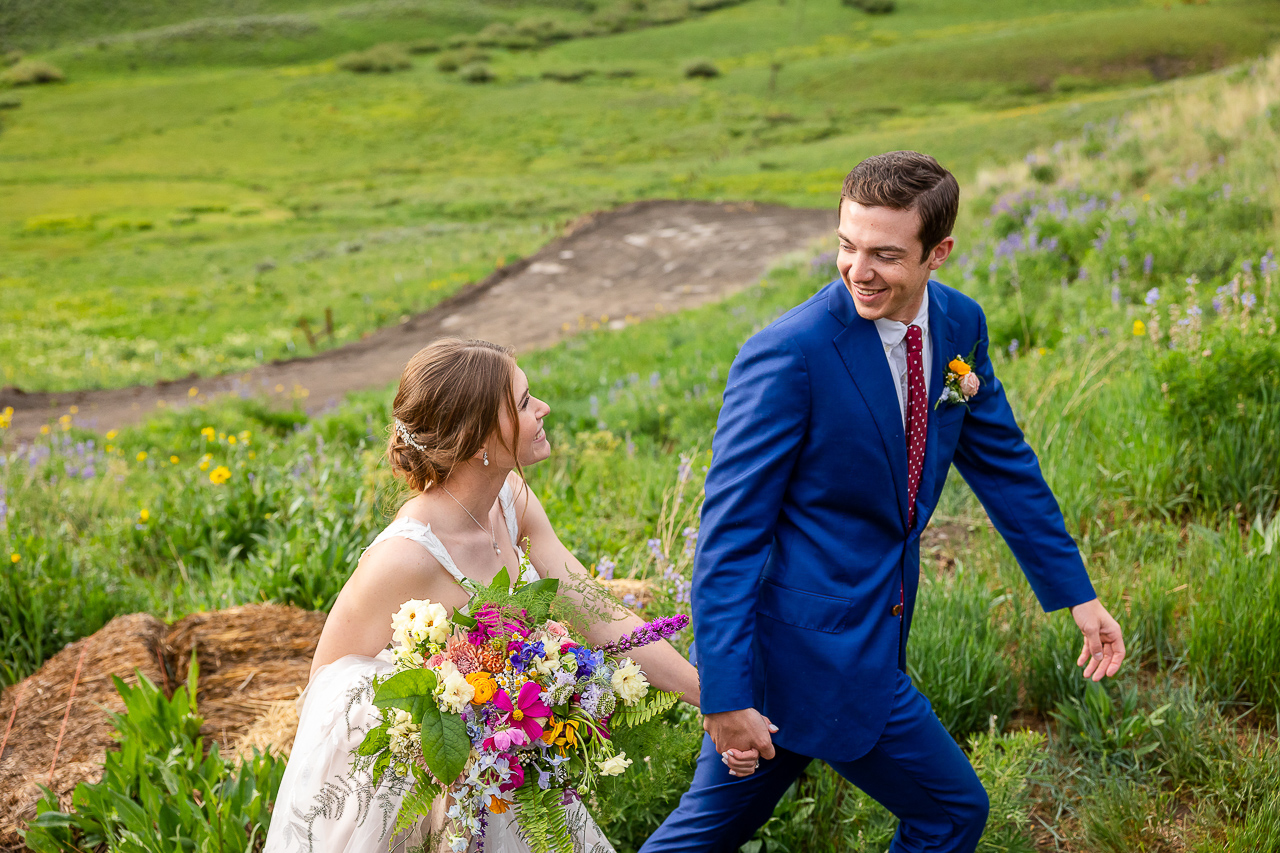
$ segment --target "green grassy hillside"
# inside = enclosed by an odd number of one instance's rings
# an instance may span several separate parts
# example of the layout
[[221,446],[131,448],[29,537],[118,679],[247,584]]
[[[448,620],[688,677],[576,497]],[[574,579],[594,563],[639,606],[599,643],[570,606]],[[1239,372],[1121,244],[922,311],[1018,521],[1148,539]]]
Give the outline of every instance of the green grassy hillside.
[[[336,344],[425,308],[505,261],[544,244],[565,220],[587,211],[648,197],[746,198],[802,205],[829,206],[844,172],[864,155],[903,146],[931,151],[967,179],[983,163],[1011,157],[1142,105],[1161,78],[1204,70],[1264,51],[1280,32],[1280,11],[1262,0],[1169,6],[1145,2],[901,3],[892,15],[870,16],[831,0],[756,0],[708,12],[681,2],[575,4],[469,3],[435,0],[338,5],[300,2],[145,5],[9,3],[7,39],[64,70],[66,83],[11,90],[22,106],[0,114],[0,382],[33,390],[115,385],[239,369],[307,347],[296,321],[334,312]],[[474,84],[437,68],[441,53],[410,54],[412,67],[393,74],[356,75],[334,64],[343,53],[381,43],[509,41],[521,26],[558,35],[534,49],[480,47],[493,82]],[[715,79],[686,79],[684,66],[701,58],[721,71]]]

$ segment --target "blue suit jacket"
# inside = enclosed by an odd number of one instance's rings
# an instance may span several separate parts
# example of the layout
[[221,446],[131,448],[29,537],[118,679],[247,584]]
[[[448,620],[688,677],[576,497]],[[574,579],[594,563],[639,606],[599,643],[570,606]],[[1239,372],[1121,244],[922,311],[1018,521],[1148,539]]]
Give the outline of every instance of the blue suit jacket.
[[[953,461],[1011,548],[1046,612],[1094,599],[1091,583],[1034,453],[1024,440],[989,358],[986,319],[977,303],[952,288],[929,281],[929,329],[933,339],[927,443],[915,525],[908,530],[906,439],[894,382],[874,323],[859,317],[847,288],[838,279],[746,342],[731,368],[714,442],[693,575],[692,604],[704,714],[755,707],[781,728],[774,742],[799,753],[832,760],[854,760],[876,743],[890,712],[897,669],[905,669],[905,650],[919,581],[919,536],[932,514]],[[968,405],[934,405],[943,388],[947,361],[976,349],[975,369],[983,384]],[[901,619],[891,612],[905,590],[905,612]]]

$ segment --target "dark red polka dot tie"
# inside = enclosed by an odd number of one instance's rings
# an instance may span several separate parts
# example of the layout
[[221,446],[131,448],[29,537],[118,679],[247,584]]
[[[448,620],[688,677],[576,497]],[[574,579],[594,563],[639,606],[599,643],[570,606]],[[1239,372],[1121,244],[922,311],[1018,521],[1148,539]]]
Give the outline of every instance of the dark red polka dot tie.
[[906,440],[908,453],[908,492],[909,506],[908,529],[913,529],[916,518],[916,499],[921,478],[926,444],[928,416],[927,396],[922,356],[923,347],[921,327],[914,325],[908,326],[905,338],[907,346],[907,377],[908,383]]

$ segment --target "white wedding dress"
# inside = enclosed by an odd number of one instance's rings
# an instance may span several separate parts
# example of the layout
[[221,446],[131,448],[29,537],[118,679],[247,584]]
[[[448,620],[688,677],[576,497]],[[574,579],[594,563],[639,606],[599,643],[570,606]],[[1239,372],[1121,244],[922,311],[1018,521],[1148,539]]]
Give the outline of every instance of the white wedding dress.
[[[438,836],[445,822],[443,801],[437,800],[430,818],[415,830],[394,837],[391,831],[405,791],[405,782],[387,776],[375,791],[368,774],[351,774],[351,757],[367,731],[379,723],[378,711],[372,704],[372,677],[394,671],[392,652],[386,649],[375,656],[348,655],[319,668],[298,701],[300,710],[297,732],[275,804],[264,853],[382,853],[386,851],[409,853],[436,840],[426,853],[443,853],[450,848]],[[403,537],[422,545],[460,584],[467,580],[429,526],[408,517],[394,520],[368,547],[391,537]],[[576,853],[615,853],[612,846],[579,800],[566,807]],[[520,836],[514,808],[499,816],[492,815],[483,842],[484,853],[529,853],[530,848]],[[511,486],[504,485],[498,498],[513,545],[520,551]],[[524,581],[539,579],[530,566]],[[472,839],[468,851],[477,851],[477,841]]]

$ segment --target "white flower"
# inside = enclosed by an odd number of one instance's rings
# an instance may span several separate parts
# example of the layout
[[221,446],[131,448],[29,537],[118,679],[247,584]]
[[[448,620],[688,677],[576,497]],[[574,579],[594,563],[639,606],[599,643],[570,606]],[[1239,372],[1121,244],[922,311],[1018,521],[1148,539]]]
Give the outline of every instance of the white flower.
[[423,655],[412,648],[401,645],[394,649],[397,667],[403,670],[408,669],[419,669],[423,667],[424,661]]
[[447,609],[440,603],[431,603],[426,607],[427,613],[425,622],[426,638],[435,643],[445,643],[452,631]]
[[410,600],[403,603],[397,613],[393,614],[392,620],[393,634],[393,640],[397,645],[405,647],[414,647],[426,637],[426,627],[427,609],[433,603],[428,600]]
[[633,762],[625,757],[625,751],[604,761],[597,762],[597,766],[601,774],[605,776],[614,776],[621,775]]
[[461,835],[452,835],[449,842],[452,853],[465,853],[469,843],[468,839]]
[[634,705],[648,693],[649,684],[639,666],[628,658],[613,672],[610,682],[614,690],[626,705]]
[[437,677],[443,687],[439,697],[441,705],[454,713],[460,713],[475,696],[475,688],[465,678],[451,661],[445,660],[437,671]]
[[558,647],[551,643],[544,643],[546,650],[544,657],[534,659],[533,664],[536,671],[543,675],[552,675],[554,671],[560,668],[560,653]]

